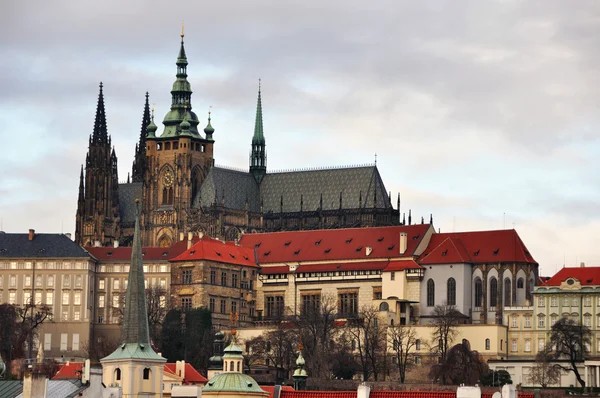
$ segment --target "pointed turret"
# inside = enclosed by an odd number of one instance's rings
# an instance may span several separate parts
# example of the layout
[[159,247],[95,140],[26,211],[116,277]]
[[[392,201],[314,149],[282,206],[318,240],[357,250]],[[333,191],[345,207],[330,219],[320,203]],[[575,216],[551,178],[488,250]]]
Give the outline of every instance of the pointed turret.
[[208,116],[208,123],[206,127],[204,128],[204,132],[206,136],[206,139],[209,140],[214,141],[213,138],[214,131],[215,131],[211,124],[211,112],[209,109]]
[[92,143],[104,143],[108,142],[108,138],[106,118],[104,101],[103,92],[103,84],[104,83],[100,82],[99,87],[99,92],[96,113],[92,138]]
[[156,138],[156,136],[155,134],[157,130],[157,127],[155,123],[154,122],[154,109],[152,109],[151,115],[151,119],[149,124],[147,127],[147,138]]
[[148,134],[148,128],[151,122],[149,99],[149,95],[146,91],[145,97],[145,101],[141,126],[139,142],[136,146],[135,157],[131,175],[132,175],[133,182],[142,182],[144,179],[144,175],[146,167],[146,141]]
[[192,93],[191,86],[187,79],[187,67],[188,63],[184,45],[184,34],[182,30],[180,48],[176,62],[177,67],[176,80],[173,84],[171,92],[172,97],[172,101],[170,110],[164,118],[163,123],[165,127],[164,131],[160,137],[176,137],[180,132],[179,127],[185,116],[186,112],[189,112],[190,134],[195,137],[200,137],[197,127],[199,123],[197,116],[192,111],[191,97]]
[[259,79],[259,86],[257,104],[255,123],[254,133],[252,141],[250,160],[250,171],[254,176],[255,180],[260,183],[266,173],[266,147],[263,128],[262,103],[261,96],[261,85]]
[[81,165],[80,177],[79,190],[78,202],[82,204],[85,200],[85,196],[84,177],[84,172],[83,165]]
[[302,344],[299,344],[298,351],[298,357],[296,361],[297,367],[293,374],[294,386],[294,390],[305,390],[306,386],[306,381],[308,377],[306,370],[304,369],[305,363],[302,353],[303,348]]

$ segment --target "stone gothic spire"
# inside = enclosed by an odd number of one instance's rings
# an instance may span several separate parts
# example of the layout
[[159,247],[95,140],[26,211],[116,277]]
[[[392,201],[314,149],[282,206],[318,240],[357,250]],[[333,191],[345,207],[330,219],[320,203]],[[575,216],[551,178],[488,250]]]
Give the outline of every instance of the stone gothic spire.
[[106,143],[110,140],[108,138],[107,127],[105,109],[103,93],[103,84],[104,83],[100,82],[99,87],[99,92],[96,113],[93,132],[92,137],[92,143]]
[[131,173],[133,182],[142,182],[144,179],[144,175],[146,167],[146,139],[148,135],[148,127],[151,122],[149,99],[149,95],[146,91],[145,97],[145,101],[140,134],[139,142],[136,147],[135,157]]
[[259,78],[259,86],[257,104],[255,123],[254,134],[252,139],[252,143],[250,159],[250,172],[259,184],[266,173],[266,147],[263,128],[262,103],[261,94],[261,84]]

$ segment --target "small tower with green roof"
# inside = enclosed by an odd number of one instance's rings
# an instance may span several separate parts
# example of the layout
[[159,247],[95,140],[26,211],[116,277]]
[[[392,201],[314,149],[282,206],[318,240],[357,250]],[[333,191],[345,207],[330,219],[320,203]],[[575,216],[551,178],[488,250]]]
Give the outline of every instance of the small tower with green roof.
[[294,390],[302,390],[306,389],[306,381],[308,377],[306,370],[304,369],[305,363],[305,359],[303,358],[302,351],[303,347],[302,344],[299,344],[298,351],[298,357],[296,361],[297,367],[293,374],[294,386]]
[[125,305],[121,330],[121,337],[120,344],[114,352],[100,360],[103,367],[102,381],[106,386],[121,387],[122,397],[145,396],[162,397],[163,369],[166,359],[157,354],[151,346],[149,331],[141,244],[139,200],[136,200],[136,214],[135,228]]

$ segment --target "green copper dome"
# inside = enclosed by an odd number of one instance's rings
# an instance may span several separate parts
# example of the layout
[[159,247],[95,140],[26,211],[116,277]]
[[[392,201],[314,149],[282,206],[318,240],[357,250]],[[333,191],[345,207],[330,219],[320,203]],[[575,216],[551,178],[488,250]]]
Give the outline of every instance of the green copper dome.
[[234,392],[257,393],[264,393],[264,391],[252,377],[248,375],[240,373],[222,373],[213,377],[205,386],[202,390],[202,392]]
[[154,124],[154,119],[152,118],[150,123],[147,127],[147,137],[155,137],[155,132],[157,131],[157,127],[155,123]]

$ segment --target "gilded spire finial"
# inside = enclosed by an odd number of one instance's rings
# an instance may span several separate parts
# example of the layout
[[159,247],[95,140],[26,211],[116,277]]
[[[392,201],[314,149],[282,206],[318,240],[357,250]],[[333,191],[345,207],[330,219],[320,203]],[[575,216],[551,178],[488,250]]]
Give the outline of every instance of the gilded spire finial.
[[181,33],[180,35],[183,40],[184,37],[184,24],[182,20],[182,24]]
[[211,110],[213,106],[211,104],[209,107],[208,114],[208,118],[210,122],[211,116]]
[[151,115],[153,121],[154,119],[155,104],[154,102],[151,110]]

